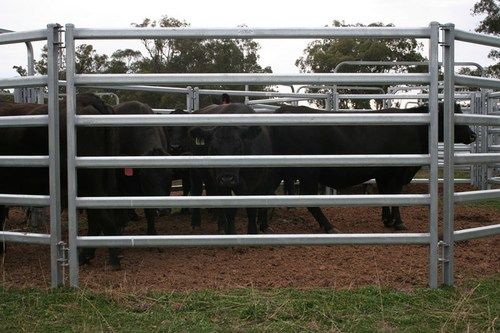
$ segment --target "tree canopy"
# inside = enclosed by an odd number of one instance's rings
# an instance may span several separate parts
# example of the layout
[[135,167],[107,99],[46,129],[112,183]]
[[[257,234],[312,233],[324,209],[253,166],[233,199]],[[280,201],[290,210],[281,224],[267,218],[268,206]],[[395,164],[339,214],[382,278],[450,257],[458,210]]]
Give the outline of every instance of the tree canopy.
[[[472,11],[472,15],[486,15],[484,19],[480,22],[478,27],[476,28],[476,32],[491,34],[496,36],[500,36],[500,8],[498,1],[492,0],[481,0],[474,4]],[[500,78],[500,51],[496,50],[491,50],[488,56],[488,58],[498,62],[493,65],[486,68],[487,75],[493,77]]]
[[[111,56],[104,54],[99,54],[91,44],[81,44],[76,47],[76,73],[255,73],[272,72],[271,67],[263,67],[258,64],[260,45],[252,39],[155,39],[153,40],[141,40],[146,50],[144,54],[138,50],[129,49],[117,50]],[[136,99],[143,101],[156,108],[166,108],[183,107],[186,99],[184,95],[151,93],[119,90],[114,92],[119,95],[121,101]],[[140,23],[132,23],[133,27],[143,28],[168,27],[186,27],[190,25],[186,22],[165,15],[159,20],[153,20],[146,18]],[[47,74],[47,46],[43,47],[41,59],[36,62],[35,67],[36,71],[41,74]],[[15,66],[16,71],[21,75],[26,75],[26,70],[21,66]],[[201,102],[202,105],[211,103],[211,97],[204,97]],[[227,89],[230,87],[218,86],[209,88]],[[231,89],[244,89],[244,87],[231,86]],[[251,88],[260,90],[265,87],[255,87]],[[63,70],[60,77],[64,77]]]

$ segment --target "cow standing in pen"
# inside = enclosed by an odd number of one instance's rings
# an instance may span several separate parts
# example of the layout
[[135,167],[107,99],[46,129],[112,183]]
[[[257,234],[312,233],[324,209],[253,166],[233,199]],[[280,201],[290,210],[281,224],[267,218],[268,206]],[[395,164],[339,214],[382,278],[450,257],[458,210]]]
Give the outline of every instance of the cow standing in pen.
[[[262,126],[216,126],[214,127],[192,127],[189,131],[189,135],[193,138],[194,146],[192,150],[194,155],[209,155],[213,156],[236,155],[271,155],[271,144],[268,129]],[[215,168],[207,170],[196,170],[192,179],[192,189],[193,195],[201,195],[201,181],[208,183],[209,188],[213,187],[213,193],[217,195],[253,195],[262,195],[269,194],[269,178],[270,174],[268,168],[243,168],[229,167],[227,168]],[[237,103],[219,105],[211,105],[194,113],[200,114],[251,114],[256,112],[246,105]],[[257,223],[262,231],[267,227],[267,208],[247,208],[248,221],[247,232],[253,234],[258,232]],[[234,234],[236,209],[232,208],[219,209],[219,229],[223,229],[228,234]]]
[[[17,127],[13,128],[0,128],[0,155],[48,155],[48,131],[46,127]],[[49,195],[49,175],[48,168],[37,168],[9,167],[0,169],[0,193]],[[80,127],[77,131],[77,156],[108,156],[117,154],[118,137],[115,129],[102,127]],[[111,169],[80,169],[77,174],[78,188],[77,196],[113,196],[118,195],[117,181],[115,171]],[[119,235],[126,222],[124,211],[112,209],[87,209],[88,235]],[[66,101],[61,101],[59,106],[60,126],[59,130],[61,158],[60,157],[62,207],[67,207],[67,176],[66,157],[67,153],[66,138]],[[81,94],[76,96],[76,114],[81,115],[111,115],[113,110],[98,97],[92,94]],[[47,105],[0,102],[1,116],[41,115],[48,115],[48,109]],[[117,269],[120,265],[119,250],[111,247],[109,251],[110,264]],[[89,262],[94,256],[94,251],[90,249],[83,249],[80,254],[80,263]],[[5,207],[1,206],[2,211],[6,211]]]
[[[428,125],[329,125],[325,126],[277,126],[271,128],[273,148],[273,154],[280,155],[330,155],[357,154],[361,155],[380,154],[428,154]],[[371,179],[375,179],[380,194],[400,194],[404,185],[409,184],[421,166],[387,166],[365,167],[354,167],[289,168],[278,168],[278,175],[274,181],[276,187],[280,180],[285,178],[300,179],[300,194],[317,194],[318,185],[322,184],[336,189],[340,189],[360,184]],[[401,218],[399,207],[382,207],[382,219],[385,226],[392,227],[397,230],[405,230],[406,226]],[[471,144],[476,138],[476,134],[466,125],[455,125],[455,143]],[[323,113],[326,112],[302,106],[298,107],[284,106],[274,112],[280,114],[302,114]],[[334,229],[319,207],[308,207],[309,212],[313,215],[325,232],[330,232]],[[398,109],[387,109],[376,111],[376,113],[411,113],[416,114],[429,112],[429,106],[425,105],[414,108],[402,110]],[[439,104],[439,142],[443,137],[443,105]],[[460,107],[456,104],[455,112],[460,113]]]
[[[172,181],[172,170],[167,168],[124,168],[117,170],[118,187],[122,195],[131,196],[170,196]],[[118,127],[118,154],[124,156],[167,156],[167,140],[164,132],[162,128],[157,126],[129,126],[127,127]],[[136,101],[131,101],[122,103],[114,107],[114,113],[121,115],[141,115],[154,114],[152,109],[146,104]],[[147,221],[147,234],[152,235],[156,235],[155,220],[157,216],[157,209],[148,208],[143,210]]]

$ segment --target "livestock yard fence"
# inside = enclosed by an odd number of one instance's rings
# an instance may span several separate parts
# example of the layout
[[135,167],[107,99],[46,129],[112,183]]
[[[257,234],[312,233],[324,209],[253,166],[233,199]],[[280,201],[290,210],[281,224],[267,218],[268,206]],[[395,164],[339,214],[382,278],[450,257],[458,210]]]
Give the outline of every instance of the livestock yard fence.
[[[374,244],[428,245],[428,285],[434,289],[441,283],[453,285],[455,241],[499,234],[500,224],[465,230],[454,230],[454,203],[500,197],[500,189],[490,189],[499,181],[496,173],[500,159],[498,137],[500,122],[498,108],[500,80],[454,74],[455,41],[500,47],[500,38],[471,33],[455,29],[454,25],[432,22],[428,27],[412,28],[379,27],[375,28],[251,28],[219,29],[169,28],[89,29],[67,24],[64,29],[56,24],[48,25],[47,29],[22,32],[5,32],[0,35],[0,44],[25,43],[43,40],[48,44],[48,75],[31,75],[0,80],[0,88],[24,88],[47,87],[49,116],[23,116],[1,117],[0,126],[49,126],[49,156],[0,156],[0,167],[50,167],[50,196],[0,194],[0,205],[50,206],[50,234],[41,234],[0,231],[0,241],[50,245],[52,287],[65,284],[64,271],[69,265],[69,285],[77,287],[79,273],[78,250],[87,247],[234,246]],[[367,74],[338,73],[266,74],[233,73],[217,74],[81,74],[75,72],[75,42],[85,40],[141,39],[177,39],[187,39],[309,39],[332,38],[416,38],[426,40],[429,46],[427,72],[415,74],[399,73]],[[380,124],[429,125],[429,154],[384,155],[256,156],[109,156],[81,157],[76,155],[76,128],[84,126],[127,126],[258,125],[274,126],[287,125],[327,125]],[[307,195],[168,197],[78,197],[76,171],[80,168],[166,167],[170,168],[255,167],[389,166],[428,166],[428,194],[376,195]],[[86,236],[78,235],[78,209],[97,208],[239,207],[381,206],[422,205],[429,207],[429,227],[426,233],[236,235]],[[249,97],[274,97],[272,102],[295,101],[300,99],[325,98],[327,109],[338,111],[338,99],[375,98],[386,100],[406,98],[394,92],[388,94],[376,87],[377,94],[360,96],[337,93],[340,86],[426,86],[429,114],[365,114],[361,117],[351,113],[333,112],[329,114],[284,114],[260,113],[248,115],[196,115],[185,117],[177,115],[159,114],[137,117],[124,115],[104,116],[75,115],[77,87],[92,87],[186,93],[187,110],[198,109],[197,95],[218,92],[191,87],[220,84],[227,85],[295,85],[332,86],[330,94],[278,93],[240,91],[227,93]],[[61,209],[58,102],[59,86],[65,87],[67,96],[67,121],[68,231],[67,242],[62,238],[60,213]],[[442,146],[443,188],[443,240],[438,240],[438,174],[439,164],[438,125],[438,99],[445,100],[444,142]],[[480,127],[480,139],[477,147],[469,151],[454,151],[454,123]],[[477,191],[454,193],[454,165],[474,165],[472,181],[482,189]],[[454,115],[455,98],[471,99],[474,113]],[[58,81],[59,55],[62,47],[66,49],[66,81]],[[454,91],[456,85],[483,89],[464,96]],[[268,99],[246,101],[260,109],[273,109]],[[439,82],[440,63],[443,69],[444,80]],[[184,86],[188,88],[164,88],[169,85]],[[442,279],[437,275],[442,264]],[[441,63],[439,55],[440,46],[442,50]]]

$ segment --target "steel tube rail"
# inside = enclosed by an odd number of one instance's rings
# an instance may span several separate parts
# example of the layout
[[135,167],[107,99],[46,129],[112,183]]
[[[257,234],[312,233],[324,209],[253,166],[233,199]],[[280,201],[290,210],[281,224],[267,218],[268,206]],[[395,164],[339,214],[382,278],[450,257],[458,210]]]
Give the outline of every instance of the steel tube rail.
[[455,83],[467,86],[471,86],[483,88],[500,89],[500,80],[498,79],[480,77],[476,77],[464,75],[461,75],[455,74]]
[[435,22],[430,23],[431,32],[429,54],[429,74],[430,78],[429,101],[429,107],[430,121],[428,135],[430,162],[429,169],[429,194],[430,198],[429,211],[429,228],[430,242],[428,252],[429,275],[428,282],[430,288],[437,288],[438,286],[438,199],[438,161],[439,157],[438,142],[438,83],[439,65],[438,61],[439,47],[439,24]]
[[496,163],[500,163],[500,153],[480,153],[470,154],[458,153],[454,155],[455,163],[456,165],[465,164],[474,164],[489,163],[487,164]]
[[287,245],[302,246],[307,245],[311,246],[316,245],[350,245],[405,244],[420,245],[429,243],[429,234],[425,233],[384,234],[289,234],[267,235],[175,235],[171,236],[167,235],[161,236],[81,236],[77,238],[79,247],[182,247],[205,246],[278,246]]
[[154,125],[163,126],[186,126],[201,125],[205,126],[216,125],[232,126],[239,125],[297,126],[308,125],[352,125],[356,124],[371,125],[384,125],[429,124],[430,114],[363,114],[362,116],[354,114],[326,114],[249,114],[227,115],[203,115],[199,114],[186,116],[187,115],[122,115],[102,116],[80,115],[75,117],[77,126],[131,126],[135,125],[148,126]]
[[220,28],[203,29],[197,28],[136,28],[126,29],[98,29],[78,28],[74,29],[74,39],[170,39],[181,38],[206,39],[210,38],[229,39],[240,39],[244,38],[261,39],[271,38],[276,39],[292,39],[296,38],[300,39],[331,38],[371,38],[375,37],[384,38],[428,38],[430,35],[430,28],[404,28],[382,27],[373,28],[369,29],[356,27],[343,28],[332,28],[328,27],[322,28],[254,28],[243,27],[234,29]]
[[226,90],[204,89],[199,89],[198,91],[200,95],[211,95],[224,93],[224,92],[232,96],[237,96],[260,97],[289,97],[294,98],[292,97],[305,98],[324,98],[326,94],[316,93],[302,93],[286,92],[256,91],[248,91]]
[[494,36],[490,36],[476,33],[467,32],[462,30],[456,29],[455,30],[455,40],[466,42],[467,42],[500,48],[500,38]]
[[443,281],[445,285],[453,285],[454,281],[454,185],[453,181],[454,175],[454,111],[454,92],[455,86],[454,61],[455,57],[454,34],[454,24],[449,24],[442,27],[443,37],[442,49],[444,68],[444,111],[443,123],[444,131],[444,162],[443,177],[445,181],[443,185],[443,241],[445,245],[443,249]]
[[[338,94],[339,99],[428,99],[430,94],[412,94],[414,95],[409,94],[405,95],[401,94],[402,95],[396,94]],[[458,94],[460,95],[455,94],[455,99],[471,99],[467,94]],[[439,93],[438,98],[443,98],[445,95]]]
[[128,156],[92,157],[77,157],[75,164],[77,167],[94,168],[119,168],[124,167],[147,168],[158,168],[162,167],[181,168],[189,167],[200,168],[227,167],[304,167],[367,166],[417,166],[429,164],[430,159],[429,155],[423,154],[408,154],[400,155],[388,154],[382,155],[309,155],[305,156],[287,155],[280,155],[224,156]]
[[75,61],[76,61],[74,33],[74,26],[67,23],[65,36],[66,54],[66,73],[67,83],[66,88],[67,98],[66,102],[67,112],[67,175],[68,197],[68,205],[67,209],[68,219],[68,243],[69,281],[71,287],[78,287],[78,281],[79,269],[78,256],[77,240],[78,232],[78,216],[76,207],[77,183],[75,161],[77,143],[75,122],[76,120],[76,89],[74,80],[75,78]]
[[403,195],[287,195],[236,196],[193,196],[189,197],[179,196],[160,196],[138,197],[133,196],[123,197],[77,197],[76,200],[77,207],[82,208],[171,208],[175,207],[184,208],[212,208],[229,207],[233,208],[240,207],[278,207],[282,206],[293,207],[315,207],[338,206],[393,206],[426,205],[430,205],[430,196],[425,194],[405,194]]
[[45,156],[25,155],[24,156],[18,155],[2,155],[0,158],[0,167],[49,167],[49,156]]
[[60,143],[59,100],[59,88],[58,84],[59,68],[58,62],[59,58],[60,34],[59,34],[61,26],[57,24],[51,24],[47,26],[48,34],[47,40],[48,54],[48,81],[47,86],[48,94],[47,98],[48,102],[48,147],[50,159],[49,162],[49,182],[50,204],[50,230],[51,240],[50,244],[51,258],[51,283],[52,287],[62,286],[64,282],[63,280],[62,261],[63,256],[60,245],[62,239],[61,226],[61,215],[62,207],[61,200]]
[[35,41],[41,41],[47,39],[47,29],[42,29],[40,30],[35,30],[19,32],[6,32],[0,34],[0,45],[18,43],[23,43]]
[[45,245],[50,245],[50,235],[48,234],[30,233],[18,232],[4,231],[0,231],[0,241],[34,244]]
[[[308,97],[273,97],[275,98],[261,99],[250,100],[245,104],[250,105],[268,103],[275,103],[292,102],[306,100],[310,98]],[[322,99],[326,98],[326,96],[321,96]]]
[[0,117],[0,127],[39,127],[48,125],[48,115],[29,115],[27,116],[4,116]]
[[497,189],[493,190],[484,190],[472,191],[455,193],[454,196],[454,202],[464,202],[481,200],[488,199],[493,199],[500,198],[500,189]]
[[156,86],[150,86],[132,85],[130,86],[88,86],[91,88],[99,88],[110,89],[123,90],[142,91],[162,93],[183,93],[185,94],[189,93],[189,88],[168,87]]
[[495,126],[500,126],[500,118],[499,116],[489,115],[467,114],[456,114],[455,117],[455,124],[470,125]]
[[47,85],[47,75],[38,75],[36,76],[30,76],[20,77],[6,78],[0,79],[0,88],[6,88],[29,87],[38,87]]
[[39,206],[41,207],[50,205],[50,200],[48,195],[36,195],[14,194],[0,194],[0,204],[10,206]]
[[500,233],[500,224],[494,225],[481,227],[458,230],[454,232],[454,237],[456,241],[463,241],[483,237],[492,236]]
[[101,86],[114,85],[159,84],[196,84],[207,85],[212,84],[241,85],[250,82],[254,84],[288,84],[329,83],[335,82],[341,84],[419,84],[429,82],[429,74],[395,74],[391,73],[373,74],[363,73],[359,74],[331,73],[320,73],[310,74],[306,73],[292,74],[272,74],[262,73],[254,74],[242,73],[208,74],[200,73],[196,74],[190,73],[182,74],[176,73],[174,74],[75,74],[74,80],[75,84],[80,86],[87,85],[97,85]]

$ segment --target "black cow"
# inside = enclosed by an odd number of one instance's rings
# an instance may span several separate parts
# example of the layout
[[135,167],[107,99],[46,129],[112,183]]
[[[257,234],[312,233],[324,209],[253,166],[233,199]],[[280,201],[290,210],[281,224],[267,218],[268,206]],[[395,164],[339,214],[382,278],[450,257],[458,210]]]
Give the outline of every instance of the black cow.
[[[16,128],[0,128],[0,155],[48,155],[48,131],[46,127],[20,127]],[[0,193],[14,193],[47,195],[49,191],[49,185],[48,168],[17,168],[0,168]],[[100,127],[80,127],[77,131],[77,156],[88,156],[116,155],[117,142],[116,129]],[[113,196],[118,194],[115,171],[111,169],[80,169],[77,174],[78,178],[78,196]],[[88,235],[119,235],[125,222],[123,210],[103,209],[87,209]],[[59,106],[60,114],[61,186],[62,207],[67,207],[66,130],[66,106],[65,101],[61,101]],[[80,115],[105,115],[112,114],[112,109],[99,98],[92,94],[79,94],[76,99],[76,112]],[[23,104],[0,102],[0,116],[27,115],[46,115],[48,109],[47,105],[31,104]],[[110,261],[114,267],[119,267],[118,249],[109,249]],[[80,255],[80,263],[88,262],[94,254],[92,249],[84,249]]]
[[[283,155],[368,154],[428,154],[428,125],[350,125],[348,126],[284,126],[272,127],[273,154]],[[380,194],[400,194],[403,186],[409,184],[421,166],[381,166],[379,167],[335,167],[313,168],[280,168],[281,175],[275,179],[275,183],[284,178],[289,177],[300,180],[300,189],[302,194],[317,194],[318,184],[340,189],[356,185],[375,178]],[[382,207],[382,219],[385,226],[401,230],[406,229],[399,212],[399,207]],[[476,136],[467,125],[455,125],[455,142],[469,144],[475,140]],[[309,211],[327,233],[332,231],[332,226],[319,207],[308,207]],[[305,107],[284,106],[274,112],[283,114],[292,113],[320,113],[325,112]],[[381,113],[429,113],[428,105],[403,110],[397,109],[385,109],[376,112]],[[439,141],[443,139],[443,108],[441,103],[439,109]],[[456,104],[455,112],[460,113],[460,107]]]
[[[271,154],[271,143],[268,128],[260,126],[217,126],[212,128],[202,127],[192,127],[189,133],[196,145],[192,150],[195,155],[264,155]],[[262,194],[269,194],[269,171],[265,168],[215,168],[207,170],[197,170],[203,174],[195,174],[192,185],[193,195],[200,195],[201,177],[208,185],[208,193],[213,185],[213,192],[217,195],[229,195],[233,192],[237,195]],[[245,104],[232,103],[217,106],[213,105],[197,111],[198,114],[250,114],[256,112]],[[248,222],[247,233],[257,233],[257,221],[262,231],[267,227],[267,209],[247,208]],[[227,234],[235,234],[234,220],[237,209],[231,208],[220,210],[219,217],[219,229],[223,228]]]
[[[174,156],[189,155],[191,146],[190,139],[188,132],[189,127],[185,126],[166,126],[164,129],[167,139],[167,151],[170,155]],[[183,195],[185,196],[189,195],[190,189],[190,174],[189,169],[175,168],[173,172],[172,180],[182,179],[182,183]],[[189,115],[190,113],[180,109],[176,109],[170,114],[177,115]],[[182,209],[181,212],[187,211],[186,209]]]
[[[169,196],[171,191],[172,175],[171,169],[163,168],[126,168],[122,169],[118,169],[118,187],[121,194],[128,196]],[[167,156],[167,141],[162,127],[144,126],[117,127],[119,142],[118,154],[128,156]],[[122,115],[141,114],[154,114],[152,109],[146,104],[136,101],[131,101],[122,103],[114,107],[114,113]],[[157,209],[143,209],[147,220],[147,233],[150,235],[156,235],[155,220],[157,213]]]

